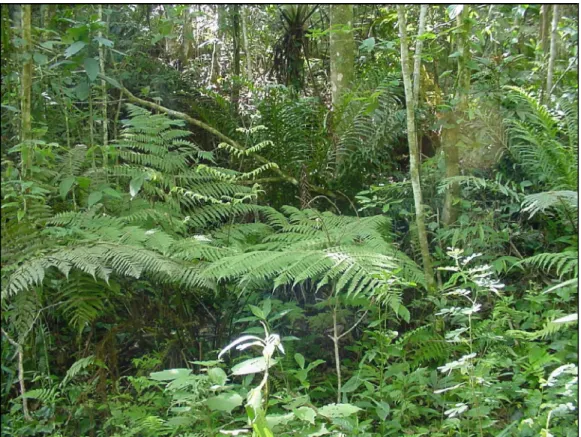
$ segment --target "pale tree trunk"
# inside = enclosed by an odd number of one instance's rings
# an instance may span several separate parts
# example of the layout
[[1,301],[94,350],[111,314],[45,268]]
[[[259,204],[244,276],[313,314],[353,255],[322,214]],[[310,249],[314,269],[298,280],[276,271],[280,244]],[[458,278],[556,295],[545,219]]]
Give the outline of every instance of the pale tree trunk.
[[[24,41],[24,51],[27,56],[22,68],[21,87],[21,142],[26,142],[32,139],[31,102],[31,95],[33,68],[32,51],[32,25],[31,21],[32,13],[30,4],[22,5],[22,37]],[[27,145],[22,149],[27,151],[23,155],[22,170],[23,176],[32,165],[31,159],[32,153],[29,146]]]
[[[457,35],[457,49],[460,54],[458,58],[458,83],[456,91],[456,101],[458,102],[454,111],[449,114],[448,124],[453,126],[445,129],[443,136],[443,148],[446,171],[446,178],[454,177],[460,175],[459,166],[459,153],[458,144],[460,140],[460,124],[458,120],[465,119],[468,106],[468,97],[470,90],[470,70],[468,66],[470,54],[469,48],[467,44],[470,30],[469,12],[470,13],[469,5],[465,4],[461,12],[457,17],[457,25],[460,31]],[[458,200],[460,196],[460,187],[456,181],[448,186],[445,195],[444,204],[442,212],[442,219],[444,226],[449,226],[457,220],[458,212],[458,208],[455,204]]]
[[332,4],[330,7],[330,23],[331,27],[330,42],[330,68],[332,99],[334,109],[340,104],[345,91],[349,88],[354,76],[355,50],[355,43],[352,30],[342,30],[346,27],[352,28],[353,18],[353,5],[347,4]]
[[191,38],[193,37],[193,28],[189,8],[189,6],[183,10],[184,16],[184,22],[182,30],[182,37],[181,58],[182,66],[185,67],[187,63],[191,56],[192,48]]
[[225,5],[216,5],[217,11],[217,28],[218,26],[217,34],[217,42],[214,42],[212,56],[212,60],[210,78],[210,83],[217,84],[218,79],[221,75],[220,67],[221,52],[222,46],[224,39],[224,30],[227,26],[226,21]]
[[544,100],[545,100],[545,104],[550,105],[553,85],[553,78],[555,61],[556,57],[557,47],[557,41],[558,35],[557,31],[558,27],[559,15],[558,5],[554,3],[553,8],[553,13],[551,29],[550,50],[549,62],[548,66],[547,77]]
[[413,83],[413,96],[415,105],[417,105],[419,101],[420,82],[421,62],[421,54],[423,45],[423,41],[420,37],[424,34],[426,22],[426,18],[428,10],[428,4],[421,4],[418,31],[418,38],[416,42],[416,46],[414,58]]
[[247,28],[247,13],[249,5],[243,6],[241,19],[242,21],[242,29],[244,49],[246,61],[246,76],[249,81],[253,83],[253,74],[251,53],[249,47],[248,35]]
[[550,29],[549,25],[550,21],[550,4],[543,4],[541,8],[541,26],[540,30],[541,46],[542,54],[544,57],[547,53],[549,46],[549,29]]
[[[103,136],[103,146],[107,147],[109,135],[108,130],[108,103],[107,84],[105,80],[101,78],[102,98],[102,116],[103,120],[102,124],[103,130],[102,134]],[[103,76],[105,76],[105,59],[104,46],[100,41],[98,50],[99,56],[99,61],[100,71]],[[98,13],[99,21],[103,21],[103,5],[99,3],[98,9]],[[101,38],[103,38],[103,34],[102,30],[99,30],[98,35]],[[108,24],[108,18],[107,21]]]
[[424,216],[422,195],[420,182],[419,169],[419,157],[415,121],[415,109],[409,64],[410,66],[406,28],[405,5],[398,5],[397,7],[401,46],[401,55],[402,71],[405,93],[408,143],[410,156],[410,175],[413,192],[416,217],[416,224],[422,259],[426,283],[429,289],[433,289],[435,284],[434,279],[432,263],[430,255]]
[[[330,7],[330,25],[331,29],[330,38],[330,73],[332,102],[333,110],[336,111],[342,103],[344,95],[354,78],[355,48],[355,43],[352,30],[353,14],[353,5],[347,4],[332,4]],[[343,160],[344,151],[341,151],[336,145],[335,150],[335,160],[337,173]],[[337,134],[336,128],[339,123],[339,117],[334,117],[333,123],[335,134]]]
[[238,109],[240,92],[240,86],[239,82],[240,76],[240,13],[240,4],[233,4],[231,12],[233,47],[233,62],[232,71],[233,69],[234,82],[232,86],[232,90],[231,99],[234,112],[236,114],[238,113]]

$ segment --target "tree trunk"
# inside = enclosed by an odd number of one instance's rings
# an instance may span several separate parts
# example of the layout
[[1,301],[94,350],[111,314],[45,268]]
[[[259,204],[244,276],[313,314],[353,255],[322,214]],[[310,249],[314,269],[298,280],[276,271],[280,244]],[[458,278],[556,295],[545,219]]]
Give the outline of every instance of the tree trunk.
[[[32,14],[30,3],[22,6],[22,37],[24,41],[24,51],[27,56],[22,68],[21,87],[21,142],[26,142],[32,139],[31,104],[32,77],[33,71],[32,46],[32,26],[31,22]],[[31,160],[32,154],[27,145],[23,149],[22,173],[25,174],[32,164]]]
[[545,56],[549,48],[549,34],[550,12],[550,4],[543,4],[541,8],[541,26],[540,31],[541,45],[542,55]]
[[410,174],[413,192],[416,216],[416,223],[423,264],[426,283],[429,289],[433,289],[435,284],[434,280],[432,264],[430,255],[424,217],[422,196],[419,173],[419,158],[415,122],[415,110],[409,64],[408,41],[407,43],[405,8],[402,4],[397,6],[400,33],[402,72],[404,85],[406,105],[407,130],[409,151],[410,155]]
[[[352,30],[353,12],[353,5],[347,4],[332,4],[330,8],[330,23],[331,27],[330,42],[330,68],[332,99],[333,107],[336,108],[341,102],[342,97],[352,81],[354,76],[355,50],[355,43]],[[345,27],[351,28],[345,31]]]
[[231,12],[233,45],[233,64],[232,68],[233,76],[232,92],[231,96],[232,106],[235,114],[238,114],[238,108],[240,92],[240,25],[240,4],[233,4]]
[[[109,134],[108,133],[108,105],[107,82],[103,79],[101,79],[102,97],[102,116],[103,120],[102,124],[103,146],[107,147]],[[105,76],[105,58],[104,47],[102,43],[99,43],[99,47],[98,51],[99,55],[99,61],[100,71],[103,76]],[[103,5],[99,3],[98,9],[98,13],[99,21],[103,21]],[[98,35],[101,38],[103,38],[103,34],[102,30],[99,30]],[[107,17],[107,24],[109,20]]]
[[[457,48],[460,55],[458,58],[458,83],[456,91],[456,101],[458,102],[454,111],[449,114],[446,124],[453,126],[446,128],[443,135],[443,148],[446,171],[446,178],[454,177],[459,175],[459,155],[458,144],[460,140],[460,126],[461,120],[465,119],[468,106],[468,97],[470,90],[470,70],[468,66],[470,52],[467,43],[470,30],[469,11],[470,13],[469,5],[465,4],[461,12],[457,17],[457,26],[462,31],[457,34]],[[460,198],[460,188],[457,182],[450,184],[446,191],[442,215],[442,219],[444,226],[448,226],[452,224],[456,221],[458,214],[458,208],[454,203]]]
[[414,57],[413,84],[413,92],[414,104],[417,105],[419,101],[420,80],[421,62],[421,54],[423,45],[423,41],[421,37],[424,33],[425,30],[426,18],[428,10],[428,4],[421,4],[418,31],[418,38],[416,42],[416,48]]
[[[332,4],[330,7],[330,25],[331,29],[330,38],[330,68],[331,90],[333,111],[337,111],[341,104],[346,90],[348,90],[354,76],[355,50],[355,43],[352,30],[353,12],[353,5],[347,4]],[[344,151],[339,150],[336,143],[335,152],[336,174],[337,174],[343,160]],[[338,117],[334,117],[333,121],[334,131],[338,123]]]
[[244,49],[246,62],[246,78],[251,82],[253,82],[253,77],[252,60],[249,45],[247,27],[247,17],[248,5],[245,7],[243,7],[243,14],[241,18],[242,20],[242,29]]
[[183,10],[184,17],[183,18],[184,22],[182,30],[182,36],[181,59],[182,67],[186,67],[192,53],[192,45],[191,40],[193,36],[193,28],[190,13],[189,6]]
[[558,5],[554,3],[553,8],[553,13],[551,29],[550,54],[547,75],[547,79],[544,99],[546,105],[550,105],[553,85],[553,78],[557,47],[557,43],[558,33],[557,33],[559,17]]

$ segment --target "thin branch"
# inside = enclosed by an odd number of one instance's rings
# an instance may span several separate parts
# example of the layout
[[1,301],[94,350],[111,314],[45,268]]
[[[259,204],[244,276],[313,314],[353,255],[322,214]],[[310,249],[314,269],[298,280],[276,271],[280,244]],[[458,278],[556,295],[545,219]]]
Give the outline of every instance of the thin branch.
[[347,335],[356,328],[365,317],[367,314],[369,310],[366,310],[364,313],[354,325],[348,330],[341,334],[338,338],[339,340]]
[[12,339],[4,329],[0,328],[2,335],[4,335],[10,344],[11,344],[17,348],[18,358],[18,377],[20,388],[22,401],[22,405],[23,413],[25,420],[29,421],[33,420],[32,419],[29,412],[27,399],[25,395],[26,395],[26,391],[24,378],[23,355],[23,349],[21,344]]

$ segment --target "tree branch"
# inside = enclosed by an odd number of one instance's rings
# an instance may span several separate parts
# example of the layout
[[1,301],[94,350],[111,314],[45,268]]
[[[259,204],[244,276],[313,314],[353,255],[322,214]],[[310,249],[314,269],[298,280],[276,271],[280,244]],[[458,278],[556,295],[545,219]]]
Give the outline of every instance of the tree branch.
[[23,413],[25,420],[29,421],[33,420],[32,419],[29,412],[28,406],[27,399],[25,395],[26,391],[24,379],[23,354],[23,349],[21,345],[10,337],[6,331],[2,328],[0,328],[2,335],[4,335],[10,344],[11,344],[17,348],[18,360],[18,377],[20,388],[22,401],[22,405]]

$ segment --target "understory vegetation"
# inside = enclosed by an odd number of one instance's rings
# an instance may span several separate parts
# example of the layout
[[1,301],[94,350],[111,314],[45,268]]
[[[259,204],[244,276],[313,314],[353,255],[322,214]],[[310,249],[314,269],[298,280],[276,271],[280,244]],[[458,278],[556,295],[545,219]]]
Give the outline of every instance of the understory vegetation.
[[2,4],[1,295],[1,435],[62,437],[367,436],[578,436],[578,5],[302,5],[30,5]]

